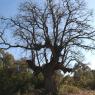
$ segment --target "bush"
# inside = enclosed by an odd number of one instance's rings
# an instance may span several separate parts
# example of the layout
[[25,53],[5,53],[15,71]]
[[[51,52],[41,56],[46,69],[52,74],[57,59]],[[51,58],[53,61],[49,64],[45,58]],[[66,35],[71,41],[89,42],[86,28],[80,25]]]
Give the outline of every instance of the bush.
[[74,94],[78,94],[80,91],[80,89],[72,85],[73,86],[67,85],[61,85],[59,91],[59,95],[70,94],[70,93]]
[[4,70],[0,70],[0,95],[13,95],[20,91],[20,93],[24,93],[31,89],[32,89],[31,78],[30,74],[27,72],[21,72],[13,74],[10,74]]
[[95,90],[95,79],[87,79],[86,81],[85,88],[92,89],[90,90]]
[[43,85],[44,81],[44,78],[41,72],[40,75],[39,73],[37,77],[33,77],[31,80],[32,85],[34,85],[34,89],[40,89],[44,87],[44,83]]
[[77,88],[85,89],[89,89],[94,90],[95,88],[95,79],[89,79],[91,78],[87,79],[83,80],[83,79],[79,81],[75,81],[73,84],[73,85],[79,87]]

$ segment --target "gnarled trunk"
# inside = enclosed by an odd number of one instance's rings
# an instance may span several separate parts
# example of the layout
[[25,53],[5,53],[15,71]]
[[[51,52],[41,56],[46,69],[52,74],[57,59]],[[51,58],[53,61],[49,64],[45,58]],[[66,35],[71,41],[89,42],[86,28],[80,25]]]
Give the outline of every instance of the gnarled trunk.
[[46,91],[46,94],[57,95],[57,87],[55,81],[52,76],[49,76],[44,78],[44,83]]
[[57,86],[55,82],[55,80],[53,76],[55,74],[55,70],[53,64],[49,64],[51,63],[47,64],[46,64],[43,69],[44,82],[44,86],[46,91],[46,94],[55,95],[57,95]]
[[53,95],[57,95],[57,88],[58,86],[56,82],[56,79],[54,79],[55,71],[60,69],[61,70],[65,73],[67,72],[71,72],[72,70],[72,69],[64,67],[64,65],[60,63],[56,63],[53,59],[50,63],[45,64],[41,67],[37,66],[34,64],[33,65],[31,60],[27,60],[28,63],[30,68],[34,71],[34,75],[37,76],[41,71],[43,73],[44,79],[44,85],[45,91],[46,89],[45,95],[47,94],[50,95],[48,94]]

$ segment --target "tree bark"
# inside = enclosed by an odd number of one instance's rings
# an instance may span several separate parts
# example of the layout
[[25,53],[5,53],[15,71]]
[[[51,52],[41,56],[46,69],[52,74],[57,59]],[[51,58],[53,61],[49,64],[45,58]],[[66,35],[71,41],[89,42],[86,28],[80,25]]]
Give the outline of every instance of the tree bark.
[[45,65],[43,69],[44,83],[44,85],[46,92],[44,93],[52,95],[57,95],[57,84],[56,86],[55,79],[54,80],[53,76],[55,73],[54,65],[49,63]]
[[55,81],[52,76],[49,76],[44,78],[44,83],[46,91],[46,94],[55,95],[57,95],[57,87]]

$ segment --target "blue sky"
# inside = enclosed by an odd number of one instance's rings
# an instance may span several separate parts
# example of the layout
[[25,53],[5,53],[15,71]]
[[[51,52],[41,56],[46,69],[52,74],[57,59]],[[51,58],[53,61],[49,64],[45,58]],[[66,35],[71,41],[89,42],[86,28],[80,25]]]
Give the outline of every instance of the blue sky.
[[[24,1],[26,0],[0,0],[0,16],[4,16],[6,17],[9,16],[7,17],[13,16],[17,14],[20,2]],[[90,63],[90,67],[93,69],[95,69],[95,54],[91,54],[91,52],[87,52],[86,55],[86,62],[89,62]],[[95,16],[94,18],[95,14],[95,0],[86,0],[87,4],[88,4],[88,8],[91,9],[93,9],[94,13],[92,25],[95,26]],[[17,58],[18,60],[19,56],[24,56],[28,54],[23,55],[25,54],[22,52],[23,53],[18,53],[21,51],[18,49],[14,49],[16,50],[8,50],[12,52],[11,53],[15,56],[16,60]]]
[[20,3],[21,2],[25,0],[0,0],[0,15],[7,16],[12,16],[16,14],[18,10],[18,7]]

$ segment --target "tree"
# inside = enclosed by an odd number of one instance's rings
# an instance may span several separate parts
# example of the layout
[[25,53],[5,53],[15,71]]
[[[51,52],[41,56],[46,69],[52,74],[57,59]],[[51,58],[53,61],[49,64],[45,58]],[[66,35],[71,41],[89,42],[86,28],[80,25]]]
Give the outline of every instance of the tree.
[[3,58],[4,58],[5,53],[3,49],[0,49],[0,68],[4,68],[5,66]]
[[90,67],[86,66],[88,65],[80,62],[77,62],[80,64],[76,64],[75,67],[76,69],[74,73],[74,82],[75,80],[74,85],[75,85],[79,87],[89,89],[87,88],[91,89],[94,89],[95,86],[94,81],[94,75]]
[[10,54],[7,52],[6,52],[3,59],[6,66],[9,67],[13,64],[14,64],[14,57]]
[[7,68],[11,66],[14,62],[14,57],[10,54],[2,49],[0,49],[0,63],[1,67],[6,68],[7,66]]
[[[92,14],[86,7],[85,1],[81,0],[46,0],[41,2],[41,4],[40,4],[36,2],[28,1],[20,5],[20,12],[16,17],[12,18],[7,18],[1,17],[1,21],[3,22],[5,27],[12,28],[12,33],[16,40],[13,39],[13,42],[10,43],[8,40],[9,39],[5,40],[5,34],[9,34],[4,31],[8,31],[4,28],[4,29],[1,33],[1,45],[4,44],[3,48],[8,49],[13,47],[16,48],[21,48],[31,52],[32,57],[31,60],[27,60],[27,61],[29,65],[36,75],[40,72],[42,72],[44,77],[45,85],[45,87],[47,91],[47,93],[50,92],[53,94],[57,92],[57,88],[54,81],[52,77],[54,74],[56,70],[62,70],[64,73],[68,71],[69,72],[73,70],[69,67],[66,66],[72,66],[69,64],[74,64],[77,58],[79,61],[80,56],[83,57],[80,52],[84,49],[85,50],[93,50],[95,49],[94,45],[95,41],[95,33],[93,28],[89,24],[90,18]],[[93,43],[93,44],[90,43],[94,42]]]
[[88,66],[86,66],[88,65],[81,62],[77,62],[79,63],[75,64],[74,68],[76,68],[75,73],[74,71],[74,75],[75,81],[79,81],[83,80],[86,81],[88,79],[93,79],[93,75],[91,71],[91,68]]

